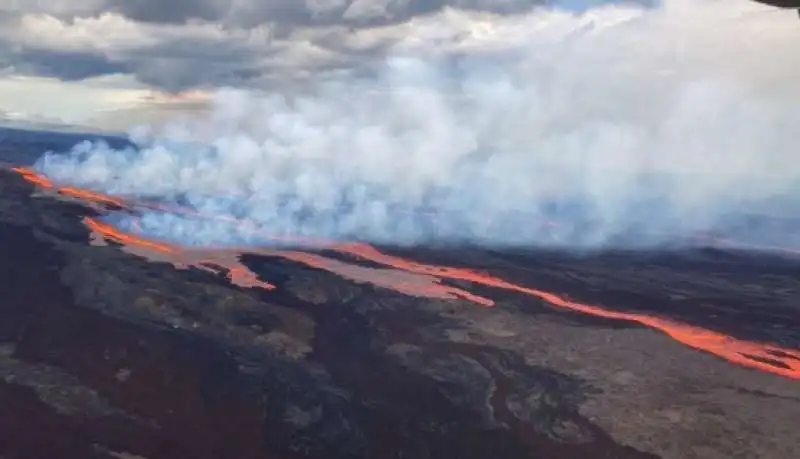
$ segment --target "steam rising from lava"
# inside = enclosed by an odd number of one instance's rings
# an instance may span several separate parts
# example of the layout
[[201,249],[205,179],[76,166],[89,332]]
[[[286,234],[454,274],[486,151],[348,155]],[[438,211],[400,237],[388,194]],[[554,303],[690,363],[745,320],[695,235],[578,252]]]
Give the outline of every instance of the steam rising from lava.
[[[263,281],[240,261],[241,253],[251,253],[287,259],[317,269],[328,271],[361,283],[369,283],[405,294],[440,299],[461,299],[489,307],[496,305],[492,299],[476,295],[464,289],[445,285],[444,280],[468,281],[474,284],[518,293],[542,300],[553,306],[595,316],[638,323],[662,331],[678,341],[690,346],[719,356],[729,361],[794,379],[800,379],[800,353],[795,350],[762,343],[741,340],[713,331],[649,315],[615,311],[595,305],[578,303],[551,292],[515,284],[496,277],[467,269],[426,264],[384,253],[369,244],[359,243],[336,244],[324,241],[306,241],[310,244],[381,265],[383,268],[370,268],[325,257],[314,253],[263,248],[248,248],[244,250],[196,249],[154,241],[131,234],[86,216],[83,221],[92,232],[92,245],[103,245],[108,239],[123,244],[126,250],[155,261],[169,262],[177,268],[194,268],[218,274],[226,272],[231,283],[246,288],[275,289],[273,285]],[[13,168],[26,180],[44,189],[97,206],[100,211],[128,214],[131,218],[131,227],[141,232],[137,209],[142,208],[194,216],[198,218],[220,220],[219,216],[205,216],[191,209],[163,208],[156,204],[143,202],[126,202],[94,192],[71,187],[62,187],[26,168]],[[245,221],[238,221],[239,225],[252,231],[252,226]]]
[[[800,37],[794,17],[755,3],[740,1],[667,0],[659,9],[612,6],[597,7],[580,16],[543,8],[526,16],[492,17],[450,11],[424,20],[420,30],[437,30],[437,40],[406,34],[387,58],[291,94],[220,90],[212,115],[159,128],[136,128],[131,135],[139,148],[117,152],[101,144],[80,144],[68,154],[46,154],[35,167],[53,180],[118,196],[188,204],[201,212],[245,219],[272,236],[308,236],[398,244],[429,242],[598,248],[612,245],[647,246],[679,240],[700,231],[745,232],[751,240],[795,237],[790,234],[753,234],[752,228],[737,229],[749,212],[785,213],[799,200],[800,168],[796,158],[800,120]],[[160,212],[141,217],[141,228],[149,235],[186,244],[251,244],[253,232],[234,225]]]

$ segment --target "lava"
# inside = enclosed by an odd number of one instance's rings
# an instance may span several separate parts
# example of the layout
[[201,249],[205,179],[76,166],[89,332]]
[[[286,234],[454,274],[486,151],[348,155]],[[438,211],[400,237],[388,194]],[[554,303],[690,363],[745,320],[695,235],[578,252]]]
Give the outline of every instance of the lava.
[[[413,273],[395,269],[375,269],[347,263],[315,254],[295,251],[283,251],[251,247],[240,249],[198,249],[153,241],[136,235],[124,232],[99,220],[87,217],[83,221],[91,231],[102,239],[111,240],[126,246],[127,250],[149,259],[167,262],[180,269],[192,267],[218,274],[214,266],[226,271],[232,284],[246,288],[252,287],[273,290],[274,286],[263,281],[240,261],[241,254],[250,253],[285,258],[318,269],[324,270],[361,283],[368,283],[409,295],[431,298],[446,299],[460,298],[485,306],[493,306],[493,301],[458,288],[441,284],[441,279],[422,273]],[[255,232],[259,229],[254,223],[226,215],[214,215],[183,207],[151,202],[135,202],[73,187],[59,187],[45,177],[28,168],[13,168],[30,182],[63,195],[89,202],[131,211],[140,208],[200,218],[214,219],[238,225],[245,230]],[[277,240],[307,247],[322,248],[332,246],[333,242],[308,238],[283,238],[268,236],[267,239]],[[134,219],[133,228],[139,227],[138,222]]]
[[117,230],[110,225],[100,222],[95,219],[86,216],[83,220],[87,227],[94,232],[101,234],[104,238],[113,240],[121,244],[137,246],[142,247],[170,255],[174,255],[179,252],[168,245],[154,242],[135,236],[130,235]]
[[[259,280],[258,276],[241,263],[238,254],[221,252],[194,251],[163,243],[151,241],[138,236],[120,231],[112,226],[86,216],[83,223],[95,234],[106,240],[112,240],[125,246],[127,250],[150,259],[169,262],[179,269],[183,269],[193,267],[214,273],[219,273],[215,267],[226,270],[231,283],[244,288],[260,288],[271,291],[276,286]],[[142,252],[143,248],[147,252]]]
[[367,282],[405,294],[433,298],[450,299],[461,298],[485,306],[493,306],[494,302],[490,299],[475,295],[465,290],[441,284],[441,278],[424,273],[415,273],[407,270],[397,269],[381,269],[364,267],[310,253],[295,251],[274,251],[273,255],[304,264],[311,267],[328,271],[361,282]]
[[[83,220],[93,233],[104,239],[113,240],[144,256],[160,258],[179,268],[194,267],[217,273],[214,266],[227,270],[231,283],[244,287],[257,287],[270,290],[275,286],[258,280],[258,276],[241,263],[240,257],[244,252],[285,258],[318,269],[325,270],[358,282],[366,282],[410,295],[447,299],[461,298],[485,306],[494,306],[494,301],[442,283],[445,279],[465,281],[484,286],[518,293],[544,301],[555,307],[604,318],[634,322],[662,332],[679,342],[696,349],[713,354],[734,363],[793,379],[800,379],[800,354],[797,350],[739,339],[717,332],[650,315],[610,310],[596,305],[574,302],[552,292],[521,286],[490,275],[467,269],[426,264],[387,254],[370,245],[362,243],[335,243],[327,241],[310,241],[288,240],[295,243],[308,242],[307,246],[328,249],[388,267],[379,269],[351,264],[312,253],[261,248],[227,249],[193,249],[154,241],[120,231],[112,226],[88,217]],[[70,187],[57,187],[48,179],[27,168],[14,168],[29,182],[87,202],[128,209],[140,207],[201,217],[226,220],[253,231],[259,230],[254,223],[227,216],[206,215],[190,209],[170,208],[151,203],[127,203],[123,200],[87,190]]]
[[227,270],[231,283],[243,287],[254,287],[272,290],[274,286],[259,280],[257,274],[253,272],[240,261],[241,255],[245,253],[284,258],[317,269],[324,270],[360,283],[368,283],[409,295],[432,298],[447,299],[463,298],[487,306],[493,304],[491,300],[475,295],[463,290],[441,284],[441,280],[433,276],[417,274],[392,268],[380,269],[370,268],[348,263],[311,253],[252,247],[240,249],[200,249],[155,242],[127,233],[87,216],[83,221],[91,231],[103,239],[112,240],[124,245],[127,251],[155,261],[165,261],[180,269],[192,267],[216,273],[214,266]]
[[[424,264],[385,254],[366,244],[341,244],[333,249],[375,262],[405,270],[451,279],[462,280],[486,286],[520,293],[540,299],[554,306],[604,318],[634,322],[663,332],[674,339],[693,348],[709,352],[732,362],[770,372],[794,379],[800,379],[800,352],[791,349],[738,339],[721,333],[649,315],[614,311],[597,306],[572,301],[551,292],[525,287],[488,275],[465,269]],[[766,362],[778,362],[774,365]]]
[[115,206],[119,208],[123,208],[127,206],[123,200],[92,191],[69,186],[61,187],[55,185],[47,178],[38,174],[31,169],[20,167],[15,167],[12,170],[21,174],[28,181],[46,189],[50,189],[62,195],[97,204]]

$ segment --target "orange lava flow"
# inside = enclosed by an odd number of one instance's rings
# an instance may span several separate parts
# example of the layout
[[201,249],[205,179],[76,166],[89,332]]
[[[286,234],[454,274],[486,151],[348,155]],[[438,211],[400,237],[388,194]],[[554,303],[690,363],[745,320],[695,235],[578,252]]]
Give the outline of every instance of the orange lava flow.
[[348,263],[311,253],[260,248],[230,249],[199,249],[187,248],[155,242],[119,230],[109,225],[88,217],[83,221],[91,231],[105,239],[112,240],[131,248],[154,252],[148,257],[168,261],[178,268],[193,267],[216,273],[212,266],[218,266],[227,270],[232,283],[242,287],[255,287],[272,290],[274,286],[259,280],[257,274],[248,269],[239,259],[242,254],[249,253],[279,257],[297,262],[316,269],[327,271],[360,283],[367,283],[415,296],[445,299],[463,298],[481,304],[491,305],[492,301],[457,288],[442,285],[440,279],[433,276],[417,274],[391,268],[381,269],[370,268]]
[[[410,295],[445,299],[460,298],[486,306],[494,306],[494,301],[458,288],[442,285],[442,279],[467,281],[488,287],[516,292],[542,300],[553,306],[599,317],[633,322],[661,331],[677,341],[696,349],[710,353],[734,363],[793,379],[800,379],[800,351],[762,343],[738,339],[718,332],[650,315],[609,310],[599,306],[575,302],[551,292],[521,286],[490,275],[467,269],[426,264],[387,254],[370,245],[362,243],[338,244],[321,240],[307,241],[311,247],[325,248],[377,263],[389,267],[378,269],[355,265],[307,252],[252,248],[237,250],[211,249],[191,249],[153,241],[120,231],[112,226],[87,217],[83,221],[95,233],[106,239],[163,256],[178,268],[192,266],[217,273],[211,266],[216,266],[226,269],[232,283],[244,287],[275,289],[273,285],[263,282],[238,259],[244,252],[281,257],[361,282],[366,282]],[[14,168],[28,181],[42,187],[54,189],[63,194],[94,203],[111,204],[123,207],[124,201],[95,192],[69,187],[57,187],[48,179],[26,168]],[[258,227],[252,222],[238,220],[230,216],[207,216],[190,209],[183,209],[178,212],[195,216],[223,219],[255,231]],[[158,205],[144,203],[144,207],[165,210]]]
[[[452,279],[463,280],[486,286],[517,292],[543,300],[554,306],[604,318],[634,322],[662,331],[674,339],[693,348],[712,353],[729,361],[794,379],[800,379],[800,354],[797,350],[739,339],[713,331],[653,316],[642,314],[621,312],[605,309],[598,306],[574,302],[551,292],[520,286],[495,277],[465,269],[424,264],[385,254],[366,244],[342,244],[333,248],[335,250],[400,269]],[[780,363],[774,365],[757,360],[762,359]]]
[[221,253],[207,253],[203,251],[191,251],[167,244],[153,241],[134,235],[122,232],[110,225],[98,221],[86,216],[83,221],[92,232],[107,240],[112,240],[131,248],[147,250],[161,256],[150,257],[170,262],[177,268],[195,267],[207,271],[217,273],[218,271],[210,266],[216,266],[226,270],[231,283],[244,288],[260,288],[268,290],[275,289],[274,285],[259,280],[257,275],[251,271],[240,262],[237,254],[220,252]]
[[273,255],[301,263],[311,267],[324,270],[362,282],[367,282],[413,296],[448,299],[459,298],[486,306],[491,306],[495,303],[490,299],[475,295],[465,290],[441,284],[441,278],[422,273],[414,273],[407,270],[397,269],[379,269],[360,266],[310,253],[295,251],[282,251],[275,251]]
[[179,252],[168,245],[155,242],[142,238],[124,233],[117,230],[112,226],[98,221],[89,217],[85,217],[83,221],[89,229],[101,235],[107,239],[113,240],[121,244],[137,246],[163,253],[173,255]]
[[[247,248],[241,250],[223,249],[211,249],[201,250],[156,242],[118,230],[112,226],[88,217],[83,220],[90,230],[105,239],[114,241],[127,246],[160,254],[160,258],[171,263],[178,268],[193,267],[217,273],[211,266],[217,266],[226,270],[232,284],[244,287],[253,287],[273,290],[275,286],[259,280],[257,275],[239,262],[239,256],[246,252],[285,258],[359,282],[368,283],[409,295],[432,298],[449,299],[460,298],[490,307],[494,301],[458,288],[442,285],[440,279],[429,275],[399,275],[396,270],[378,270],[342,262],[311,253]],[[73,187],[59,187],[46,178],[27,168],[13,168],[28,181],[44,188],[52,189],[59,193],[89,202],[120,207],[141,207],[199,218],[214,219],[236,224],[249,231],[258,232],[257,224],[225,215],[209,215],[196,210],[172,205],[166,205],[148,202],[126,202],[121,199],[106,196],[100,193]],[[268,238],[305,246],[318,247],[331,246],[330,242],[308,238]],[[134,220],[134,227],[138,227],[138,222]]]
[[21,174],[26,180],[43,188],[55,190],[57,193],[79,199],[85,201],[107,205],[112,205],[124,208],[125,204],[123,200],[92,191],[68,186],[64,187],[60,187],[55,185],[47,178],[38,174],[30,169],[22,167],[16,167],[11,169]]

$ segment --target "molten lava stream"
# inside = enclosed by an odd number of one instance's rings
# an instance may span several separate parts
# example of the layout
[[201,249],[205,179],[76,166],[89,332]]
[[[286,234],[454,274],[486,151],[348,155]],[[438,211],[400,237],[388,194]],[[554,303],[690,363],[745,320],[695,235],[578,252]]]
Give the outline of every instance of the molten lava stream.
[[[227,270],[232,283],[244,287],[256,287],[272,290],[274,286],[258,280],[258,276],[244,265],[240,260],[241,255],[247,253],[284,258],[317,269],[324,270],[361,283],[368,283],[409,295],[432,298],[448,299],[461,298],[480,304],[491,306],[492,301],[458,288],[442,285],[440,279],[433,276],[416,274],[389,268],[376,269],[348,263],[311,253],[253,247],[238,249],[199,249],[166,244],[162,242],[155,242],[138,236],[123,232],[114,227],[86,216],[83,221],[91,231],[103,239],[112,240],[125,245],[128,250],[151,259],[169,262],[178,268],[193,267],[217,273],[209,266],[218,266]],[[135,219],[132,226],[136,227],[138,223]]]
[[[225,251],[209,251],[185,249],[180,247],[150,240],[120,231],[112,226],[89,217],[84,217],[84,224],[94,233],[106,239],[115,241],[149,258],[169,262],[178,268],[194,267],[217,274],[219,272],[211,266],[216,266],[227,271],[230,282],[244,288],[261,288],[267,290],[275,289],[273,285],[259,280],[257,275],[244,266],[238,259],[239,254]],[[149,252],[150,253],[141,253],[141,248]]]
[[121,208],[125,208],[126,204],[123,200],[92,191],[68,186],[63,187],[59,187],[53,184],[50,180],[43,176],[38,174],[30,169],[22,167],[16,167],[11,169],[21,174],[26,180],[43,188],[53,190],[60,194],[93,203],[105,205],[113,205]]
[[[635,322],[660,331],[678,341],[696,349],[711,353],[734,363],[794,379],[800,379],[800,354],[797,350],[739,339],[717,332],[650,315],[613,311],[599,306],[574,302],[551,292],[521,286],[496,277],[466,269],[425,264],[383,253],[373,246],[362,243],[337,244],[326,241],[303,241],[316,248],[327,248],[422,277],[395,279],[388,276],[389,272],[353,265],[304,252],[271,250],[248,248],[243,251],[286,258],[363,282],[369,282],[412,295],[445,298],[459,297],[486,306],[495,304],[492,300],[474,295],[464,290],[441,285],[441,279],[462,280],[485,286],[519,293],[545,301],[553,306],[599,317]],[[275,287],[262,282],[237,259],[242,251],[191,250],[152,241],[122,232],[109,225],[88,218],[84,221],[93,232],[123,244],[169,255],[177,267],[194,266],[215,272],[209,265],[220,266],[228,270],[232,283],[242,286],[271,289]],[[15,168],[26,180],[46,188],[54,188],[60,193],[91,202],[126,207],[124,201],[94,192],[70,187],[56,187],[46,178],[26,168]],[[237,223],[250,230],[257,231],[257,226],[251,222],[238,220],[233,217],[206,215],[191,209],[171,208],[145,202],[144,207],[175,212],[202,218],[215,218]]]
[[[156,242],[121,231],[108,224],[87,217],[83,221],[91,231],[105,239],[112,240],[138,251],[145,250],[152,253],[143,255],[169,262],[177,268],[193,267],[217,273],[211,266],[217,266],[226,270],[231,283],[243,287],[253,287],[271,290],[275,286],[259,280],[258,276],[241,263],[239,258],[243,252],[282,257],[319,269],[325,270],[359,282],[369,283],[410,295],[446,299],[460,298],[490,307],[494,301],[454,287],[442,285],[439,278],[423,275],[398,275],[396,270],[377,270],[347,263],[304,252],[270,250],[250,247],[241,250],[223,249],[209,249],[201,250]],[[70,187],[58,187],[48,179],[27,168],[14,168],[28,181],[44,188],[53,190],[58,193],[96,204],[111,205],[125,209],[143,208],[201,218],[214,219],[237,224],[247,230],[257,232],[258,228],[253,222],[243,221],[227,215],[211,215],[183,207],[149,202],[135,202],[107,196],[93,191]],[[267,236],[267,238],[312,247],[326,247],[333,243],[307,238],[276,238]],[[139,227],[138,220],[133,220],[134,229]]]
[[[418,273],[428,274],[450,279],[464,280],[486,286],[517,292],[543,300],[554,306],[604,318],[635,322],[661,331],[678,341],[694,348],[712,353],[729,361],[794,379],[800,379],[800,351],[767,344],[742,340],[713,331],[653,316],[642,314],[621,312],[605,309],[598,306],[574,302],[551,292],[520,286],[492,276],[465,269],[423,264],[386,254],[367,244],[341,244],[333,249],[375,262]],[[762,362],[757,359],[779,362],[780,366]]]

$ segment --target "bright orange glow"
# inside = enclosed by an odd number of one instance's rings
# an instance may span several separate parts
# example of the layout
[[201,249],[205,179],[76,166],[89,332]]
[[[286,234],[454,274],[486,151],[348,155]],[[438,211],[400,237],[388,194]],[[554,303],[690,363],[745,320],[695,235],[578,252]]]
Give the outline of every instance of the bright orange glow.
[[15,167],[11,170],[20,174],[27,180],[30,182],[45,188],[52,188],[53,184],[46,178],[37,174],[33,171],[27,168],[21,167]]
[[120,207],[124,207],[125,205],[124,201],[87,190],[84,190],[72,187],[62,187],[58,188],[58,192],[65,195],[82,200],[109,205],[114,205]]
[[[441,284],[444,279],[468,281],[483,286],[515,292],[542,300],[556,307],[604,318],[634,322],[661,331],[679,342],[696,349],[711,353],[734,363],[793,379],[800,379],[800,352],[792,349],[739,339],[717,332],[646,314],[613,311],[599,306],[575,302],[551,292],[521,286],[490,275],[467,269],[426,264],[387,254],[370,245],[362,243],[338,244],[322,240],[284,240],[316,248],[325,248],[387,266],[382,269],[369,268],[305,252],[255,248],[246,248],[239,250],[215,249],[190,249],[153,241],[122,232],[109,225],[87,217],[83,221],[96,234],[124,245],[157,254],[179,268],[191,266],[213,272],[217,272],[211,265],[226,269],[232,283],[244,287],[256,287],[269,290],[275,287],[263,282],[238,259],[242,253],[251,253],[281,257],[357,281],[369,283],[410,295],[447,299],[461,298],[485,306],[494,306],[494,301],[458,288]],[[87,202],[125,207],[125,201],[94,192],[70,187],[57,187],[48,179],[26,168],[14,168],[29,182]],[[252,231],[257,231],[258,227],[252,222],[238,220],[230,216],[205,215],[191,209],[166,207],[150,203],[132,203],[134,205],[200,217],[226,220]]]
[[91,231],[107,240],[112,240],[133,249],[139,254],[152,259],[167,261],[179,268],[192,267],[216,273],[213,265],[227,270],[231,283],[243,287],[256,287],[271,290],[275,287],[259,280],[257,275],[240,262],[239,257],[244,253],[251,253],[279,257],[297,262],[316,269],[324,270],[361,283],[368,283],[414,296],[445,299],[463,298],[484,305],[492,305],[491,301],[458,288],[442,285],[440,279],[432,276],[416,274],[394,269],[375,269],[347,263],[311,253],[260,248],[230,249],[197,249],[150,241],[141,237],[123,232],[109,225],[88,217],[83,221]]
[[163,253],[173,255],[178,254],[178,251],[167,245],[154,242],[135,236],[120,232],[110,225],[98,221],[86,216],[83,220],[89,229],[101,235],[106,239],[113,240],[121,244],[141,247]]
[[112,240],[128,247],[154,252],[157,256],[153,258],[169,262],[178,268],[194,267],[203,270],[217,273],[217,271],[209,266],[217,266],[227,271],[231,283],[244,288],[259,288],[269,290],[275,289],[273,285],[259,280],[257,275],[251,271],[240,262],[237,254],[208,254],[198,251],[191,251],[163,243],[151,241],[138,236],[122,232],[110,225],[98,221],[86,216],[83,221],[90,230],[108,240]]
[[441,284],[441,278],[423,273],[415,273],[400,269],[379,269],[360,266],[310,253],[295,251],[275,251],[271,255],[278,256],[319,269],[325,270],[361,282],[367,282],[406,294],[414,296],[447,299],[461,298],[485,306],[491,306],[495,303],[489,299],[473,294],[465,290]]
[[[413,272],[438,276],[443,278],[463,280],[486,286],[517,292],[543,300],[554,306],[600,317],[635,322],[662,331],[676,340],[697,349],[707,351],[733,362],[795,379],[800,379],[800,351],[765,344],[741,340],[716,332],[648,315],[613,311],[596,306],[574,302],[550,292],[520,286],[495,277],[465,269],[427,265],[384,254],[373,247],[365,244],[344,244],[334,247],[335,250],[379,263]],[[784,368],[755,360],[759,358],[779,362]]]
[[30,169],[22,167],[16,167],[11,169],[19,173],[28,181],[44,188],[53,190],[60,194],[81,200],[106,205],[113,205],[119,207],[125,207],[125,203],[120,199],[111,197],[92,191],[67,186],[61,187],[56,186],[47,178],[38,174]]

